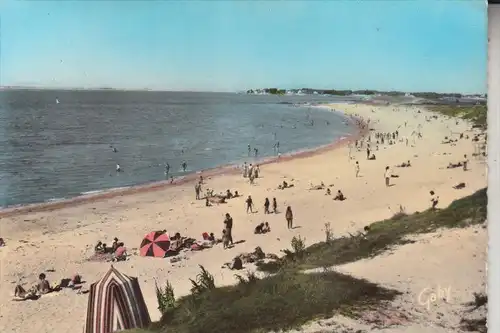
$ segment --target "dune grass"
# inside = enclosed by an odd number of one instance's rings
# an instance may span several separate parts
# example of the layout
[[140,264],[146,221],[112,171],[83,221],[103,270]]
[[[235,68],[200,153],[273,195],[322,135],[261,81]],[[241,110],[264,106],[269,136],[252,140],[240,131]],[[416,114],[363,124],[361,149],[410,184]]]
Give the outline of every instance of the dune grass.
[[386,289],[366,281],[333,272],[325,272],[317,274],[305,274],[291,270],[285,270],[275,275],[260,279],[256,279],[251,282],[241,282],[234,286],[214,289],[196,296],[190,295],[179,300],[176,308],[164,315],[160,323],[151,328],[160,332],[190,333],[215,332],[268,332],[272,330],[290,329],[304,324],[313,319],[330,317],[337,312],[351,316],[355,316],[362,311],[379,305],[380,301],[391,301],[399,292]]
[[166,312],[160,321],[152,325],[148,331],[142,330],[129,331],[135,333],[166,332],[177,333],[264,332],[284,330],[298,327],[314,319],[325,318],[338,314],[354,317],[366,310],[376,308],[400,294],[398,291],[386,289],[364,280],[358,279],[326,269],[321,273],[313,274],[304,274],[302,270],[308,268],[327,267],[374,256],[392,247],[408,242],[407,236],[417,234],[432,232],[440,228],[454,228],[483,223],[486,218],[487,193],[485,188],[472,195],[455,201],[446,208],[434,211],[430,210],[410,215],[400,213],[390,219],[373,223],[365,234],[328,240],[305,248],[295,245],[296,251],[288,251],[285,257],[277,261],[260,265],[259,269],[273,274],[261,279],[251,276],[247,278],[240,277],[238,285],[219,288],[207,288],[177,300],[175,307]]
[[487,126],[487,105],[473,105],[475,106],[468,105],[430,105],[425,107],[430,110],[447,116],[460,118],[471,121],[477,126],[483,127]]

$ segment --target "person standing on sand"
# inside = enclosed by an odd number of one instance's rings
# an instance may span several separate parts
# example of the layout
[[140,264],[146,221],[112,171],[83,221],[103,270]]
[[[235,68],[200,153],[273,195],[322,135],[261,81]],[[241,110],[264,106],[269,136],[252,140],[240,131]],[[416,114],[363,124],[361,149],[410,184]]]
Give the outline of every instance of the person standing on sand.
[[265,214],[269,214],[270,213],[269,209],[270,205],[270,202],[268,198],[265,198],[264,207],[264,212]]
[[251,173],[250,173],[249,177],[249,181],[252,186],[254,184],[255,176],[253,172]]
[[430,191],[431,201],[430,199],[431,203],[431,209],[436,209],[436,207],[439,201],[439,197],[435,195],[435,193],[434,191]]
[[249,212],[253,213],[253,201],[250,195],[249,195],[247,199],[246,200],[246,212],[249,213]]
[[367,158],[368,160],[370,156],[370,147],[368,143],[366,150]]
[[391,171],[389,166],[386,166],[385,171],[384,178],[385,176],[385,183],[386,187],[389,187],[390,185]]
[[226,213],[224,223],[223,221],[225,228],[224,227],[225,233],[225,235],[227,238],[230,244],[233,245],[232,230],[233,224],[233,220],[229,213]]
[[276,215],[277,211],[277,203],[276,198],[273,198],[273,204],[272,202],[273,208],[273,213],[275,213]]
[[200,200],[201,187],[201,183],[197,183],[195,186],[195,188],[196,200]]
[[245,179],[248,175],[248,167],[247,162],[244,162],[243,169],[243,176]]
[[293,227],[293,215],[292,211],[291,206],[287,206],[285,217],[287,221],[287,227],[288,229],[292,229]]
[[360,170],[359,162],[357,160],[355,166],[355,170],[356,178],[360,177],[359,176]]
[[468,169],[467,170],[468,159],[466,154],[464,154],[463,169],[463,171],[467,171]]

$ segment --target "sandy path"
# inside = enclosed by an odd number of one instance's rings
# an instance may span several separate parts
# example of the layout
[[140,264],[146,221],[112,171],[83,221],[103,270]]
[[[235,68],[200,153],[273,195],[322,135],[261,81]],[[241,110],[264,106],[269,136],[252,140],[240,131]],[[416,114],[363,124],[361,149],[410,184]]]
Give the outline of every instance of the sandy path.
[[[234,218],[234,239],[246,241],[229,250],[218,247],[198,253],[190,253],[185,260],[172,264],[167,260],[133,257],[128,261],[115,265],[124,273],[138,277],[153,320],[159,318],[154,291],[154,277],[161,283],[168,279],[173,285],[177,295],[188,293],[190,286],[188,278],[196,275],[199,264],[203,264],[216,278],[216,283],[221,285],[234,282],[233,272],[219,268],[240,252],[252,251],[255,246],[261,246],[265,252],[276,252],[288,246],[292,236],[301,234],[308,244],[324,239],[324,223],[331,222],[334,233],[339,234],[358,229],[374,221],[389,217],[403,205],[408,212],[427,209],[429,202],[429,190],[435,190],[440,197],[440,205],[447,205],[455,199],[472,193],[486,185],[486,172],[484,162],[470,158],[470,171],[439,169],[451,162],[458,162],[464,154],[472,155],[474,147],[470,140],[461,140],[457,146],[441,145],[441,140],[451,132],[465,132],[471,126],[461,121],[441,119],[426,123],[427,112],[417,113],[414,107],[337,105],[333,107],[351,114],[356,113],[371,120],[372,126],[381,131],[394,131],[399,126],[400,137],[408,136],[422,124],[423,139],[417,139],[414,147],[407,147],[404,142],[391,146],[381,144],[375,161],[367,161],[365,151],[354,152],[353,156],[360,162],[362,178],[355,178],[353,162],[348,160],[348,146],[315,156],[261,166],[261,176],[253,187],[239,175],[218,176],[207,180],[207,186],[217,190],[236,189],[245,196],[251,193],[259,213],[245,214],[244,198],[231,199],[228,204],[207,208],[202,201],[194,201],[193,183],[164,190],[119,197],[47,212],[30,213],[0,219],[2,237],[6,238],[8,246],[0,249],[0,332],[23,332],[29,327],[33,332],[79,332],[84,325],[87,297],[66,291],[32,302],[10,302],[15,283],[33,283],[40,272],[51,268],[57,272],[47,274],[50,280],[55,281],[78,272],[89,282],[94,282],[108,270],[110,264],[81,262],[90,255],[97,240],[102,240],[109,244],[114,236],[120,237],[130,249],[139,246],[142,236],[149,231],[165,229],[198,238],[203,231],[220,233],[224,213],[229,212]],[[265,197],[276,197],[281,211],[288,205],[293,207],[297,229],[287,231],[283,213],[265,216],[262,205]],[[308,191],[310,183],[321,183],[334,184],[333,192],[340,188],[349,200],[341,203],[334,201],[322,191]],[[386,188],[383,177],[385,165],[393,166],[408,160],[412,161],[412,168],[394,168],[394,173],[400,174],[393,187]],[[269,235],[258,236],[252,234],[255,224],[268,220],[273,230]],[[294,188],[281,191],[276,188],[285,178],[295,184]],[[459,191],[450,188],[460,182],[465,182],[468,187]],[[419,269],[417,265],[406,261],[407,269]],[[445,152],[452,155],[436,155]]]

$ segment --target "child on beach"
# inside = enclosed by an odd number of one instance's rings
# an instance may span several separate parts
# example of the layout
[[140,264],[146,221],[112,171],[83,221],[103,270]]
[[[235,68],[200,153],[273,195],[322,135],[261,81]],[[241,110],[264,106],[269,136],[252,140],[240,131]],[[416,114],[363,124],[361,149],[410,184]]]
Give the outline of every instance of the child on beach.
[[431,209],[436,209],[437,203],[438,205],[439,197],[440,196],[436,196],[434,191],[430,191],[431,198],[430,202],[431,200]]
[[384,174],[385,180],[385,184],[387,187],[390,186],[390,182],[391,174],[390,167],[388,166],[386,166],[385,171],[385,176]]
[[223,229],[222,233],[222,237],[223,249],[225,249],[229,248],[229,244],[230,242],[228,234],[226,231],[226,229]]

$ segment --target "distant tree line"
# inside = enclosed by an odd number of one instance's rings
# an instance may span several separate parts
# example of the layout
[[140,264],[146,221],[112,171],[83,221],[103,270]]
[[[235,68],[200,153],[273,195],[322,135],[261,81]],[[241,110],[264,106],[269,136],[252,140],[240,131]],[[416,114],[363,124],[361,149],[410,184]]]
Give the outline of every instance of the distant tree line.
[[[303,88],[301,89],[290,89],[289,92],[296,93],[300,92],[306,94],[313,94],[315,93],[325,95],[345,96],[356,95],[376,95],[378,94],[388,96],[404,96],[408,92],[396,91],[389,91],[367,90],[351,90],[321,89]],[[465,95],[458,93],[447,93],[425,92],[410,92],[411,95],[419,98],[432,99],[436,99],[445,97],[452,98],[461,98]],[[276,88],[263,88],[261,89],[253,89],[247,90],[247,94],[265,93],[275,95],[285,95],[288,90]]]

